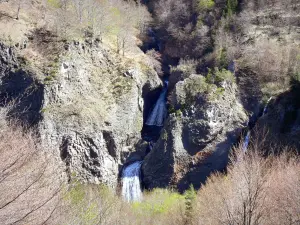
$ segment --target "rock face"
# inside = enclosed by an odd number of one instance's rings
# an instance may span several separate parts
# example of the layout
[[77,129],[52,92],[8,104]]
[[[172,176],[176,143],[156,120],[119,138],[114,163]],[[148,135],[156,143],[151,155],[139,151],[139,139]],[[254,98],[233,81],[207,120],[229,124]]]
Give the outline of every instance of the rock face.
[[33,75],[30,71],[26,71],[23,67],[26,66],[24,61],[22,59],[18,59],[14,51],[15,50],[13,47],[9,47],[4,44],[0,42],[0,77],[1,81],[0,90],[0,100],[1,104],[10,103],[15,102],[11,105],[10,114],[11,116],[16,117],[25,124],[31,126],[36,125],[41,118],[41,116],[39,112],[43,104],[44,87],[42,83],[35,79]]
[[139,63],[128,63],[110,50],[105,48],[95,41],[80,42],[71,43],[65,46],[66,51],[61,54],[51,74],[46,77],[26,71],[14,52],[14,48],[10,48],[0,45],[1,62],[0,67],[2,85],[1,90],[2,103],[7,95],[9,101],[20,97],[22,105],[17,107],[20,111],[29,108],[27,121],[21,116],[22,121],[36,124],[43,144],[57,150],[58,159],[66,163],[68,173],[70,177],[74,175],[82,180],[97,183],[105,183],[111,186],[116,186],[119,168],[131,152],[135,151],[140,139],[140,133],[143,123],[143,113],[144,107],[143,90],[151,91],[160,87],[161,82],[154,71],[148,70],[143,72]]
[[105,183],[115,187],[120,166],[131,152],[135,151],[135,147],[139,140],[143,122],[143,106],[142,89],[146,85],[152,90],[160,86],[160,81],[155,74],[143,74],[137,66],[127,68],[118,56],[107,50],[99,48],[94,45],[76,43],[69,46],[68,52],[61,65],[58,75],[58,81],[46,87],[44,110],[44,119],[40,124],[40,132],[44,141],[60,148],[62,158],[66,163],[70,173],[74,173],[81,178],[90,182]]
[[188,84],[199,84],[204,78],[200,75],[193,75],[183,81],[177,83],[172,95],[171,105],[178,109],[175,113],[170,114],[166,122],[159,141],[155,144],[154,148],[146,158],[143,164],[143,180],[147,188],[162,187],[172,186],[182,191],[188,188],[191,183],[197,188],[204,182],[209,174],[214,171],[225,169],[228,161],[228,154],[232,144],[236,142],[238,136],[247,123],[247,117],[244,110],[237,97],[237,88],[234,83],[228,84],[223,84],[223,93],[216,94],[221,89],[213,86],[209,96],[200,90],[196,95],[196,99],[192,100],[188,90],[191,88]]
[[266,141],[267,147],[272,146],[288,146],[294,148],[300,152],[300,144],[299,140],[300,134],[300,87],[299,82],[293,89],[278,96],[271,101],[268,107],[267,112],[264,116],[259,119],[258,124],[258,131],[264,132],[262,133],[266,135]]

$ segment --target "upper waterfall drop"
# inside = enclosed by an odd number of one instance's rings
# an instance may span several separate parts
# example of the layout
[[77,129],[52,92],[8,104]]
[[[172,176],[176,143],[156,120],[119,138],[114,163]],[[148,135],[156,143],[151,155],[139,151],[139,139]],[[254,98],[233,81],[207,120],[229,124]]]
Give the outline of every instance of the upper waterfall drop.
[[132,201],[138,202],[142,200],[142,194],[140,182],[140,173],[141,169],[142,161],[137,161],[124,168],[122,174],[122,195],[125,201],[130,202],[134,202]]
[[164,84],[164,88],[159,97],[153,109],[149,115],[145,124],[149,126],[162,126],[167,114],[166,99],[167,92],[168,88],[168,81],[165,81]]

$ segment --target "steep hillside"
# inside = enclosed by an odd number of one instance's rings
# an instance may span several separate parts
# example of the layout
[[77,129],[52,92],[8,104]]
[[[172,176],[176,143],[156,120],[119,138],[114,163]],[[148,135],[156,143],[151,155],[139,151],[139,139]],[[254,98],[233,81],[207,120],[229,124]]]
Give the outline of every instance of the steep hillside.
[[245,224],[250,225],[265,224],[269,225],[298,224],[300,220],[300,194],[299,163],[300,141],[300,0],[42,0],[0,0],[0,225],[19,224],[70,224],[102,225],[129,224],[148,225]]
[[[147,64],[148,57],[134,44],[121,55],[111,42],[99,39],[99,36],[77,33],[78,37],[71,38],[62,36],[50,27],[44,25],[55,14],[55,10],[39,1],[35,1],[21,9],[18,21],[11,14],[17,5],[12,1],[5,3],[1,3],[3,7],[1,13],[2,17],[1,26],[14,26],[17,30],[0,30],[7,38],[2,40],[0,47],[1,51],[1,104],[17,101],[12,113],[26,124],[37,128],[41,139],[44,146],[50,146],[57,149],[56,160],[62,160],[66,163],[67,171],[70,177],[74,175],[82,180],[97,183],[105,183],[115,187],[117,183],[119,168],[125,161],[128,155],[135,150],[140,142],[140,133],[143,125],[144,95],[160,87],[161,82],[154,69]],[[44,24],[36,19],[30,12],[38,14],[39,8],[44,11]],[[108,37],[103,35],[103,39]],[[120,9],[124,6],[120,5]]]
[[[271,96],[270,106],[279,115],[284,115],[282,121],[289,121],[292,113],[293,129],[282,128],[288,137],[298,126],[299,118],[297,99],[299,78],[300,64],[299,14],[300,6],[297,1],[237,1],[233,0],[145,1],[146,7],[139,2],[118,0],[104,1],[66,1],[54,0],[42,1],[34,0],[27,4],[23,1],[10,0],[1,2],[0,17],[0,40],[1,104],[16,102],[10,114],[37,130],[43,145],[55,148],[57,161],[64,161],[70,181],[75,176],[81,180],[96,183],[105,183],[115,187],[123,165],[133,161],[145,159],[142,167],[144,186],[148,188],[173,186],[183,191],[191,184],[198,188],[212,172],[226,169],[229,151],[243,136],[243,132],[254,127],[267,101]],[[168,86],[167,100],[168,116],[163,125],[156,130],[150,127],[150,132],[156,132],[155,137],[149,141],[146,119],[151,114],[163,84],[162,79]],[[259,124],[267,124],[273,112],[259,119]],[[165,102],[160,111],[165,115]],[[152,21],[146,6],[153,15]],[[274,130],[270,124],[267,129]]]

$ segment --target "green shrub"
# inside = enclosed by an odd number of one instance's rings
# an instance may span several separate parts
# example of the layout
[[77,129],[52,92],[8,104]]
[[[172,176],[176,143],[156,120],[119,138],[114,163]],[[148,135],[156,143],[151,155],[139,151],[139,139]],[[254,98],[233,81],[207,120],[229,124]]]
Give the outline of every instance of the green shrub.
[[233,74],[228,70],[224,69],[220,70],[217,68],[215,68],[215,72],[216,82],[221,82],[225,81],[230,83],[234,83],[235,79]]
[[208,89],[208,85],[206,81],[205,77],[201,76],[202,75],[199,75],[195,76],[186,80],[186,84],[185,88],[190,97],[193,97],[200,93],[203,93],[207,91]]
[[175,111],[176,118],[177,117],[181,117],[182,114],[181,109],[179,109]]
[[200,11],[205,10],[209,10],[213,8],[215,4],[214,0],[199,0],[198,3],[198,8]]
[[176,113],[176,110],[173,105],[170,105],[169,110],[168,108],[168,113],[171,114]]
[[236,13],[238,5],[238,0],[227,0],[227,16],[231,17],[232,15]]
[[52,7],[56,8],[60,8],[61,6],[61,2],[58,0],[47,0],[47,3]]
[[166,214],[173,210],[178,204],[182,204],[184,201],[184,196],[174,192],[164,189],[154,189],[154,190],[148,193],[144,196],[144,201],[140,202],[133,203],[132,207],[135,212],[139,214],[146,215]]
[[[222,69],[220,70],[219,68],[215,67],[213,72],[210,68],[208,73],[206,79],[206,81],[211,84],[220,83],[224,81],[231,83],[234,83],[235,81],[234,75],[228,70],[224,69]],[[223,89],[220,89],[218,90],[220,93],[224,91]]]
[[184,195],[185,199],[185,214],[187,222],[188,223],[190,222],[192,218],[193,208],[194,203],[197,195],[197,193],[194,188],[192,184],[190,187],[191,188],[187,190]]

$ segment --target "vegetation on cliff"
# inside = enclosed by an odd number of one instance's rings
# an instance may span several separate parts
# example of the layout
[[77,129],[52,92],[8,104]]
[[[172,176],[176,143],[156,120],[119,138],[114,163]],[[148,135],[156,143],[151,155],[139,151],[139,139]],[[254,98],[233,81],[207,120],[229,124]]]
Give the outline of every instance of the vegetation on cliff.
[[[210,224],[279,225],[300,223],[300,171],[299,152],[300,110],[299,100],[300,64],[299,18],[300,6],[297,0],[156,0],[142,1],[147,3],[147,7],[137,0],[0,0],[0,179],[0,223],[5,225],[16,224],[84,224],[89,225],[100,224],[183,225]],[[161,82],[158,76],[169,76],[168,100],[170,116],[157,143],[148,145],[152,150],[143,164],[144,176],[151,190],[144,190],[143,202],[127,203],[121,198],[117,190],[110,188],[117,185],[118,173],[128,157],[136,150],[147,152],[147,143],[139,142],[145,111],[144,100],[158,92]],[[241,144],[236,143],[248,121],[246,110],[252,118],[261,114],[261,103],[272,97],[269,108],[272,112],[262,116],[246,153]],[[155,47],[144,52],[139,47],[151,40]],[[34,121],[24,119],[15,113],[33,115]],[[263,127],[271,133],[261,133]],[[228,167],[228,152],[232,152]],[[196,190],[189,183],[196,183]],[[154,188],[161,185],[168,189]]]
[[[112,190],[102,185],[82,184],[74,179],[70,184],[66,184],[66,177],[62,176],[62,165],[58,165],[52,158],[52,151],[40,151],[40,146],[35,136],[28,130],[25,134],[15,122],[6,123],[6,112],[1,111],[0,157],[1,161],[0,186],[1,195],[0,208],[0,219],[2,224],[108,224],[159,224],[163,225],[184,224],[267,224],[299,224],[300,196],[300,166],[298,156],[285,151],[281,154],[265,157],[261,156],[267,149],[262,139],[258,139],[252,142],[247,154],[240,154],[242,146],[235,149],[236,155],[232,155],[232,160],[226,174],[217,173],[211,176],[203,187],[197,193],[192,187],[182,195],[170,190],[156,189],[145,193],[141,203],[126,203]],[[277,151],[278,146],[272,150]]]

